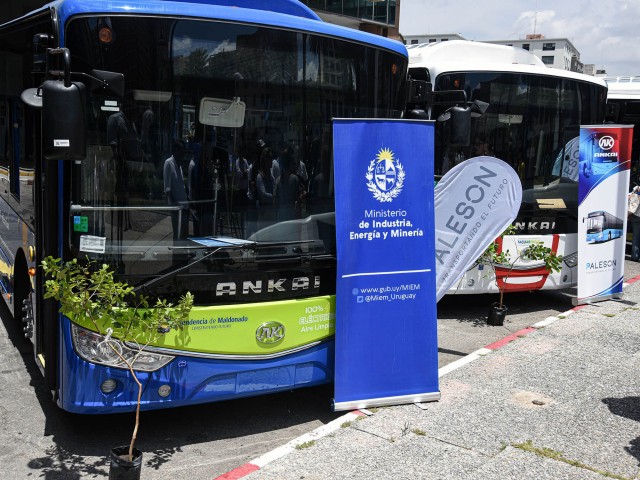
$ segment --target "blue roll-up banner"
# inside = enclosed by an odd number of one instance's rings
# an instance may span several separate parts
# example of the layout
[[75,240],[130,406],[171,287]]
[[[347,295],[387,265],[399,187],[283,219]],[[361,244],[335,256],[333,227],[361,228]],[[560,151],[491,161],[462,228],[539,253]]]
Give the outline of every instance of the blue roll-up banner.
[[435,286],[433,153],[434,126],[432,122],[412,120],[373,120],[335,119],[333,126],[334,146],[337,259],[335,383],[334,410],[347,410],[376,406],[439,400],[440,396],[438,380],[437,325]]
[[573,304],[585,304],[622,296],[626,237],[627,206],[633,127],[625,125],[597,125],[595,126],[582,126],[580,130],[580,150],[578,197],[578,294]]

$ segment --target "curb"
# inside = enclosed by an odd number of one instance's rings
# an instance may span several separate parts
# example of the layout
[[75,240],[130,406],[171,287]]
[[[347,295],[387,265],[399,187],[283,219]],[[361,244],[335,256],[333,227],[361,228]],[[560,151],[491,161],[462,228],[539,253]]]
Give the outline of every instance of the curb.
[[245,476],[290,453],[302,444],[315,441],[339,429],[346,422],[350,422],[366,414],[358,410],[354,410],[306,434],[304,434],[277,448],[233,470],[215,478],[215,480],[237,480]]
[[[350,412],[308,433],[304,434],[273,450],[243,465],[215,478],[214,480],[238,480],[276,460],[285,456],[295,450],[298,446],[308,442],[315,441],[336,431],[346,422],[350,422],[362,416],[370,414],[367,410],[363,409]],[[589,305],[585,304],[577,306],[554,317],[549,317],[528,327],[511,334],[438,369],[438,377],[441,377],[490,353],[517,339],[525,336],[532,332],[545,327],[578,311]],[[640,281],[640,275],[630,279],[623,284],[623,288]]]

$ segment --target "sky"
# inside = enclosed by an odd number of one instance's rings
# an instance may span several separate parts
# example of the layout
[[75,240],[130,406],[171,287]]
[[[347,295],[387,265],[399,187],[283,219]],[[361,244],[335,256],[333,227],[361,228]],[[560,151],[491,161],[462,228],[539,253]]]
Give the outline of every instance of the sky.
[[604,69],[609,76],[640,75],[640,0],[485,0],[401,0],[400,31],[402,35],[443,34],[457,33],[469,40],[511,40],[524,39],[527,34],[537,33],[549,38],[568,38],[580,53],[580,61],[585,64],[594,64],[597,69]]

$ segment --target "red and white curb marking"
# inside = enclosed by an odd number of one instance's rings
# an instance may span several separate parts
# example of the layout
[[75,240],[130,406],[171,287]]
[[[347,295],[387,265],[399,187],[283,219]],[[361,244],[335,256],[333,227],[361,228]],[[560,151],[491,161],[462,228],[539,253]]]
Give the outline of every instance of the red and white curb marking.
[[[276,460],[285,456],[295,450],[297,446],[308,442],[315,441],[336,431],[346,422],[351,422],[359,417],[367,415],[367,411],[363,409],[350,412],[308,433],[296,438],[281,446],[235,469],[215,478],[214,480],[238,480]],[[589,305],[579,305],[555,317],[549,317],[526,328],[513,333],[499,340],[473,352],[460,359],[446,365],[438,370],[438,376],[441,377],[490,353],[513,341],[541,328],[548,326],[556,321],[564,318]],[[624,283],[623,288],[640,280],[640,275]]]
[[366,414],[357,410],[348,413],[308,433],[296,438],[285,444],[231,471],[216,478],[215,480],[236,480],[241,478],[290,453],[295,450],[298,445],[317,440],[339,429],[346,422],[350,422]]

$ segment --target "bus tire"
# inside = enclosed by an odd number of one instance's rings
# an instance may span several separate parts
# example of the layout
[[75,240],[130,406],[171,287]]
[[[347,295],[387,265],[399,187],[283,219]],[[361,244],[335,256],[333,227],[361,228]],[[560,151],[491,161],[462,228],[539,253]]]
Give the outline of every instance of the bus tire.
[[25,305],[25,301],[30,299],[31,285],[30,278],[28,272],[28,266],[24,255],[21,250],[17,255],[14,266],[13,293],[13,314],[15,323],[19,331],[20,336],[30,340],[33,335],[34,324],[33,320],[32,307],[30,304]]

